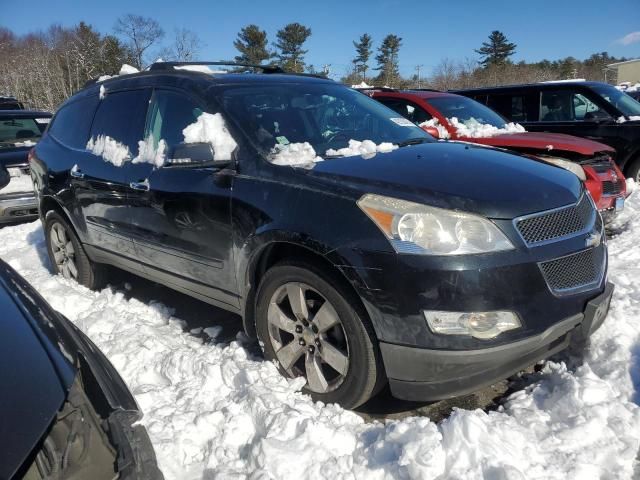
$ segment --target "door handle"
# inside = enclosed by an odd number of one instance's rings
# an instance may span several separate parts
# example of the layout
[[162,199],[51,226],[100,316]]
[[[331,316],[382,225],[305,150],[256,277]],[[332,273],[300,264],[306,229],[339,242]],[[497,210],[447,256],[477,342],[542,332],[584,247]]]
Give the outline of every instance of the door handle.
[[80,171],[77,166],[76,164],[70,171],[71,178],[72,177],[81,179],[85,177],[85,174]]
[[137,182],[130,182],[129,186],[130,186],[131,189],[138,191],[148,191],[150,187],[148,179],[143,180],[145,181]]

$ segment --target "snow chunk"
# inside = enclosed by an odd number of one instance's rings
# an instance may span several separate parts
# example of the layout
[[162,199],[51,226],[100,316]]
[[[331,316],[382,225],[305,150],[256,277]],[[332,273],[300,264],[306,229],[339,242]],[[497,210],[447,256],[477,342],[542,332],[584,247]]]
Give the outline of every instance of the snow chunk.
[[365,140],[361,141],[350,139],[348,143],[348,147],[337,149],[329,149],[326,151],[326,155],[331,157],[338,156],[346,157],[353,156],[362,156],[369,159],[377,153],[384,153],[389,152],[398,148],[398,146],[388,142],[384,142],[378,145],[374,142],[370,140]]
[[218,113],[214,114],[203,112],[198,118],[196,122],[186,127],[183,131],[184,139],[185,143],[198,143],[203,142],[210,143],[214,150],[214,158],[225,160],[231,158],[233,152],[236,148],[237,144],[231,135],[221,114]]
[[621,116],[617,118],[616,123],[622,124],[628,121],[640,121],[640,116],[630,116],[624,117],[626,116]]
[[449,139],[450,137],[449,131],[441,124],[437,118],[433,118],[419,124],[420,128],[433,127],[438,129],[439,139]]
[[127,64],[123,64],[119,72],[119,75],[125,75],[139,73],[138,69],[132,66]]
[[101,82],[105,81],[111,78],[114,78],[114,76],[108,75],[101,75],[97,80],[98,83]]
[[119,167],[123,165],[125,161],[131,158],[129,148],[111,137],[103,135],[99,135],[96,137],[91,137],[87,143],[86,148],[94,154],[100,156],[105,160]]
[[468,120],[463,121],[459,121],[457,117],[448,118],[449,123],[456,129],[459,136],[470,138],[477,138],[490,137],[502,134],[522,133],[526,131],[524,127],[517,123],[507,123],[504,128],[499,128],[489,124],[484,124],[478,121],[473,117]]
[[352,88],[357,89],[374,88],[372,85],[368,85],[365,81],[360,82],[362,83],[351,85]]
[[166,158],[167,145],[165,140],[161,138],[156,149],[152,135],[149,135],[146,139],[138,142],[139,154],[132,161],[132,163],[149,163],[158,168],[164,165]]
[[99,92],[99,97],[101,100],[105,98],[106,90],[103,84],[102,86],[101,84]]
[[272,150],[269,158],[271,162],[276,165],[286,165],[307,168],[312,168],[316,162],[324,161],[321,157],[317,156],[315,150],[307,141],[303,143],[291,143],[284,145],[280,144],[276,144]]
[[637,188],[637,184],[633,178],[627,178],[626,181],[626,188],[627,196],[631,195]]
[[16,147],[31,147],[36,145],[36,142],[34,142],[30,140],[26,140],[22,142],[15,142],[13,145]]

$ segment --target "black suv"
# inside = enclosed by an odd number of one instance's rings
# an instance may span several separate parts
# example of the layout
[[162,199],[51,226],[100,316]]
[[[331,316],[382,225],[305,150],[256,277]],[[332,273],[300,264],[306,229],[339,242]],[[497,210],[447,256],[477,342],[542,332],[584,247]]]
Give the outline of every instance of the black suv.
[[393,394],[406,399],[438,399],[463,394],[492,383],[584,338],[601,325],[614,287],[606,282],[607,252],[601,218],[578,178],[568,171],[530,159],[479,146],[439,142],[380,103],[330,80],[299,75],[286,75],[266,66],[263,73],[207,73],[164,62],[146,72],[118,77],[84,88],[60,108],[34,154],[32,166],[50,257],[55,270],[93,289],[103,283],[106,264],[124,269],[241,315],[247,333],[258,338],[266,357],[276,361],[283,376],[307,378],[304,390],[319,400],[355,407],[374,395],[388,380]]
[[461,90],[454,92],[472,98],[499,112],[511,121],[520,123],[528,130],[568,134],[591,139],[611,146],[617,150],[616,161],[626,176],[640,181],[640,103],[625,93],[608,84],[596,82],[574,81],[576,82],[554,82]]

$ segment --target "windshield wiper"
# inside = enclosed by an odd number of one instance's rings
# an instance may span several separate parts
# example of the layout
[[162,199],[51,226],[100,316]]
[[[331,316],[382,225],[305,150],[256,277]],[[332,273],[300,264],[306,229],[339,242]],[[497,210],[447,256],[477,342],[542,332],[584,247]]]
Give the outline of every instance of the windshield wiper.
[[425,138],[412,138],[414,139],[409,139],[405,141],[398,143],[398,147],[403,147],[411,145],[421,144],[429,141]]

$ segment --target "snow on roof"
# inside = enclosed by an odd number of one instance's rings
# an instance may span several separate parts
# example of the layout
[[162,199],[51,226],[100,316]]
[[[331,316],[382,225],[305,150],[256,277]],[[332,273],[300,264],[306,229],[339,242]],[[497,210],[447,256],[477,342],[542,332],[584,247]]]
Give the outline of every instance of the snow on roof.
[[360,82],[362,83],[351,85],[352,88],[375,88],[371,85],[369,85],[364,81]]
[[633,59],[625,61],[608,64],[607,67],[611,68],[615,68],[618,66],[626,64],[640,62],[640,58],[636,59]]
[[563,83],[582,82],[586,82],[587,80],[583,78],[579,78],[575,79],[565,79],[553,80],[538,82],[541,83]]

